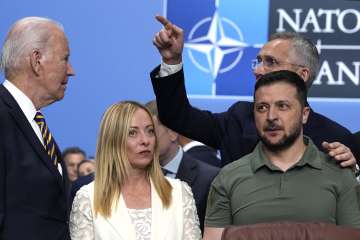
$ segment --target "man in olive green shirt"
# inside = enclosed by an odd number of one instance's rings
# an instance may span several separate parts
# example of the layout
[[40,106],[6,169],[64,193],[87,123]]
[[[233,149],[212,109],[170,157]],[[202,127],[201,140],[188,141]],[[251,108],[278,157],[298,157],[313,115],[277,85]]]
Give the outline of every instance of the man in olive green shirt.
[[311,140],[303,134],[302,126],[307,120],[309,113],[309,108],[306,103],[307,91],[304,82],[296,73],[284,70],[265,74],[255,84],[254,105],[254,112],[256,127],[261,140],[252,153],[224,167],[213,182],[209,193],[205,223],[204,239],[220,239],[224,227],[231,225],[238,225],[282,221],[323,222],[360,227],[360,212],[357,193],[358,185],[352,170],[340,168],[334,160],[318,150]]

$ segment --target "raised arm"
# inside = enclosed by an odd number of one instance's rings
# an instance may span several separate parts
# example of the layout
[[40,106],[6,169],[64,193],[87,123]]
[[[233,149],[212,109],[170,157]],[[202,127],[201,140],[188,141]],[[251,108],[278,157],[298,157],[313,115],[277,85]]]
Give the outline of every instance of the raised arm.
[[[223,139],[224,132],[226,131],[224,123],[228,117],[229,113],[214,114],[208,111],[200,110],[191,106],[187,97],[184,81],[184,74],[180,65],[181,70],[175,73],[170,73],[170,75],[159,77],[160,67],[155,68],[151,73],[151,77],[158,107],[160,120],[163,124],[181,134],[190,138],[204,143],[214,148],[219,149]],[[172,23],[164,17],[158,16],[155,18],[164,26],[155,36],[153,42],[157,48],[162,58],[163,63],[172,65],[181,63],[183,57],[181,57],[184,44],[184,39],[183,30]],[[162,64],[161,69],[165,66]]]

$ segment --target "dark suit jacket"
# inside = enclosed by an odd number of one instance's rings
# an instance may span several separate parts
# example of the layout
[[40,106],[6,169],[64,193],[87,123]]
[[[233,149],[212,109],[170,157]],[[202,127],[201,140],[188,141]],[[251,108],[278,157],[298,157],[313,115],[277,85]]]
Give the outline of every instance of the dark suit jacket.
[[92,172],[91,174],[84,176],[80,176],[77,180],[72,183],[71,187],[70,196],[70,201],[72,207],[72,204],[73,200],[76,195],[77,191],[83,186],[88,184],[94,180],[94,175]]
[[221,165],[220,159],[217,157],[216,152],[215,150],[205,145],[197,145],[199,146],[194,146],[187,150],[186,153],[199,160],[208,164],[218,167],[222,166]]
[[[70,239],[68,228],[68,182],[66,168],[63,162],[61,163],[63,174],[62,177],[49,158],[43,146],[33,130],[31,126],[15,100],[6,89],[3,85],[0,85],[0,199],[0,239],[7,240],[29,239],[30,240],[59,240]],[[62,159],[59,149],[57,149],[58,159]]]
[[219,171],[219,168],[209,165],[188,155],[188,154],[184,152],[176,177],[177,178],[187,183],[191,187],[194,197],[196,205],[200,223],[200,227],[203,232],[204,221],[206,210],[207,198],[210,186],[212,181]]
[[[159,71],[159,66],[150,73],[157,102],[160,120],[163,124],[177,132],[192,139],[199,141],[209,146],[220,150],[221,154],[222,165],[229,163],[251,152],[258,141],[254,120],[253,111],[253,104],[250,102],[237,102],[230,107],[226,112],[213,114],[209,111],[200,110],[191,106],[186,95],[184,80],[183,70],[169,76],[161,78],[156,77]],[[304,127],[304,134],[310,137],[319,149],[324,150],[321,146],[322,141],[327,141],[329,142],[338,141],[344,144],[350,148],[357,159],[359,165],[360,161],[359,154],[350,131],[333,121],[311,110],[308,121]]]
[[[360,156],[360,131],[356,131],[358,132],[353,133],[353,136],[356,146],[357,151],[358,149],[357,153],[358,155],[356,156]],[[359,163],[359,160],[358,161]]]

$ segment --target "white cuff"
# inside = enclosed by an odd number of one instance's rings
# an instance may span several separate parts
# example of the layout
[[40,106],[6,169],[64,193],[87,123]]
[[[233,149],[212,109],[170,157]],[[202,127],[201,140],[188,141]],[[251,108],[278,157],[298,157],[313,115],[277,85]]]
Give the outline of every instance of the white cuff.
[[165,77],[175,73],[181,70],[183,63],[181,62],[180,64],[170,65],[163,62],[162,62],[160,67],[159,76],[161,77]]

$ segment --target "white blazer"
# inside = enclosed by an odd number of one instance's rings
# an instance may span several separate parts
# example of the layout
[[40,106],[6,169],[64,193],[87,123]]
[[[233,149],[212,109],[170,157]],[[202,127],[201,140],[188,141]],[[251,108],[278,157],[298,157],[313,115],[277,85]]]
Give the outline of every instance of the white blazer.
[[[170,206],[168,209],[164,209],[161,201],[151,181],[151,204],[152,208],[151,231],[151,240],[183,240],[183,217],[182,188],[180,180],[167,178],[173,188],[172,193],[172,201]],[[104,218],[98,214],[95,218],[93,206],[94,197],[94,184],[93,182],[83,188],[88,192],[92,208],[93,224],[94,228],[95,240],[136,240],[136,236],[135,229],[132,223],[129,215],[122,194],[120,197],[118,204],[118,208],[112,213],[110,218]]]

